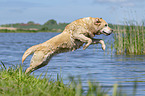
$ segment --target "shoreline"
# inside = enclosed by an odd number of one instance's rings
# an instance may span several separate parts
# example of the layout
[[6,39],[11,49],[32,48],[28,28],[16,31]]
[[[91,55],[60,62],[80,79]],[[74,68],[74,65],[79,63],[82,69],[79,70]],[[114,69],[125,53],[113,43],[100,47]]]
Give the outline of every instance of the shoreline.
[[31,33],[44,32],[61,32],[64,30],[59,29],[45,30],[41,30],[34,28],[25,29],[27,28],[21,28],[7,27],[0,27],[0,33]]
[[[16,94],[20,96],[24,95],[31,96],[33,95],[38,96],[42,95],[45,96],[93,96],[91,95],[95,96],[99,95],[100,96],[118,96],[116,95],[123,96],[128,96],[121,90],[119,90],[119,85],[117,84],[112,85],[112,86],[113,87],[109,89],[110,90],[112,89],[112,93],[111,91],[106,91],[108,90],[106,87],[105,90],[99,83],[95,82],[88,81],[88,85],[87,88],[89,89],[85,90],[84,91],[83,86],[80,79],[78,77],[78,80],[74,80],[73,77],[70,79],[70,83],[69,84],[65,84],[61,76],[57,74],[57,78],[56,80],[52,80],[52,78],[47,75],[47,72],[43,78],[42,75],[35,77],[33,73],[33,75],[26,75],[24,72],[22,65],[17,65],[6,68],[5,63],[4,65],[2,61],[1,63],[2,63],[0,70],[0,83],[0,95],[14,96]],[[135,94],[136,94],[136,90],[132,93]],[[136,89],[136,87],[132,87],[135,89]],[[136,84],[135,82],[134,84]]]

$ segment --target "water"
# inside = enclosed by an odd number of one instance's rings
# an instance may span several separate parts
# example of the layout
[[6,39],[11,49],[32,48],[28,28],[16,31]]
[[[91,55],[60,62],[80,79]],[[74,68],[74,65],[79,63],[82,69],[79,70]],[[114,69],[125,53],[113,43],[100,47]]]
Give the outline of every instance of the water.
[[[110,45],[109,43],[113,41],[113,34],[109,36],[105,36],[103,35],[97,36],[97,38],[105,38],[105,42],[108,42],[107,49],[105,49],[109,51],[104,52],[101,48],[100,44],[96,45],[93,45],[89,46],[85,51],[81,48],[73,52],[62,53],[57,55],[52,58],[48,65],[33,72],[37,76],[39,76],[43,71],[45,75],[46,71],[51,77],[52,78],[56,79],[57,75],[57,74],[61,74],[65,83],[69,82],[69,76],[74,76],[77,81],[77,79],[79,75],[81,79],[84,87],[87,86],[87,81],[89,80],[99,82],[103,86],[111,88],[113,84],[117,83],[121,83],[125,92],[131,96],[131,95],[133,88],[134,83],[133,81],[137,80],[137,95],[135,96],[145,96],[145,56],[143,55],[115,55],[114,49],[111,53]],[[8,67],[12,65],[21,64],[21,58],[26,49],[32,46],[33,45],[41,43],[45,41],[58,34],[60,33],[0,33],[0,61],[1,61]],[[24,69],[26,69],[29,65],[30,60],[32,56],[30,56],[25,60],[24,65]]]

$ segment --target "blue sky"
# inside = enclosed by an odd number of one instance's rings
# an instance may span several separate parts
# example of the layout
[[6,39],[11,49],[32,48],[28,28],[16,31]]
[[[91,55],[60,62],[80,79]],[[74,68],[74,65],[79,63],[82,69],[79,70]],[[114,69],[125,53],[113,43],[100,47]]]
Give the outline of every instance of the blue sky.
[[107,21],[107,22],[115,24],[122,23],[125,21],[123,20],[133,20],[131,19],[138,21],[145,20],[145,0],[0,0],[0,26],[1,24],[20,23],[26,23],[29,21],[33,21],[37,23],[43,24],[44,23],[48,20],[51,19],[55,19],[59,24],[59,22],[63,23],[64,22],[68,23],[80,18],[87,17],[101,17]]

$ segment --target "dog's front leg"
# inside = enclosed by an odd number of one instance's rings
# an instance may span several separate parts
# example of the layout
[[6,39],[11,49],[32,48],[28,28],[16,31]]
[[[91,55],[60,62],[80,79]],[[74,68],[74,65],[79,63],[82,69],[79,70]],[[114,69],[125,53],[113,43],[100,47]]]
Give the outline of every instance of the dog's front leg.
[[83,46],[83,50],[84,50],[92,43],[92,39],[85,36],[86,35],[80,34],[75,34],[73,35],[74,39],[77,39],[81,41],[81,42],[88,43]]
[[102,49],[105,51],[106,46],[103,40],[101,39],[92,39],[92,44],[96,44],[100,43],[102,45]]

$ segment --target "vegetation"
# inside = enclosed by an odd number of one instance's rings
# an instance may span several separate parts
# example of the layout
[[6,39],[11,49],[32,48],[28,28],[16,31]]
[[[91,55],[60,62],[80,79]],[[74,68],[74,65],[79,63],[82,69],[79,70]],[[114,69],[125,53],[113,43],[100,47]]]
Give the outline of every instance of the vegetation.
[[[124,93],[122,93],[121,89],[119,90],[118,84],[114,84],[113,89],[112,95],[109,95],[109,93],[111,94],[108,89],[105,89],[98,84],[100,83],[90,83],[92,82],[88,81],[88,88],[87,92],[84,93],[84,91],[82,87],[81,81],[79,78],[78,82],[74,81],[74,80],[72,77],[70,84],[64,84],[62,79],[57,74],[57,80],[51,80],[51,78],[47,78],[47,72],[43,78],[42,79],[41,75],[38,77],[33,76],[35,75],[25,75],[23,71],[23,67],[21,66],[14,66],[7,68],[1,61],[2,65],[0,71],[0,95],[3,96],[128,96]],[[136,92],[134,91],[133,96],[135,96]]]
[[114,45],[116,46],[114,46],[116,50],[116,54],[137,54],[135,55],[145,54],[145,25],[144,25],[145,23],[144,22],[140,25],[137,24],[137,22],[125,22],[127,23],[123,26],[116,26],[115,28],[116,32],[114,32],[115,36],[114,35],[115,40]]
[[[65,27],[68,23],[58,23],[54,20],[53,19],[49,20],[43,24],[42,25],[34,22],[32,21],[27,22],[26,24],[24,23],[9,24],[1,25],[1,27],[7,27],[10,29],[0,29],[0,32],[62,32],[63,31]],[[9,28],[17,28],[17,30],[12,30]]]
[[46,25],[57,25],[57,22],[54,20],[52,19],[50,20],[43,24]]
[[39,32],[36,30],[26,30],[22,29],[12,30],[5,29],[1,29],[0,32],[1,33],[14,33],[27,32],[29,33],[34,32]]
[[[112,45],[114,45],[115,51],[116,49],[116,54],[140,54],[145,54],[145,22],[144,22],[140,25],[139,26],[138,22],[127,22],[123,25],[117,25],[109,24],[110,27],[114,29],[115,29],[114,36],[115,43],[111,45],[111,48],[113,48]],[[49,20],[42,25],[34,22],[32,21],[27,22],[26,24],[22,23],[11,24],[1,25],[1,27],[13,27],[18,29],[9,30],[11,29],[0,29],[0,32],[32,32],[62,32],[64,29],[67,24],[68,26],[68,23],[58,23],[54,20],[53,19]]]

